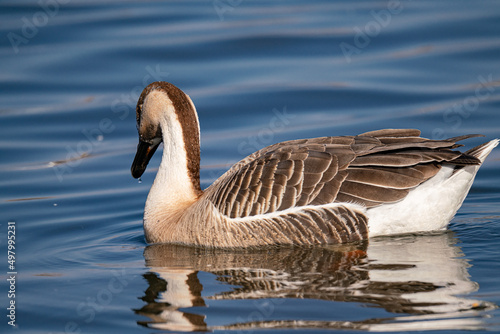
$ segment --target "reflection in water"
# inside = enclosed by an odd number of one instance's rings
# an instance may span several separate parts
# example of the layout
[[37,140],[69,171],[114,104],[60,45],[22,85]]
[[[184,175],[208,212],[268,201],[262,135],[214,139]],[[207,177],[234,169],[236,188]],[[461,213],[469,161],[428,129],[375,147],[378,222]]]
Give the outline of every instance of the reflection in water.
[[[439,329],[481,329],[484,311],[496,307],[490,303],[471,299],[465,296],[478,289],[477,283],[470,281],[467,269],[469,265],[450,231],[446,234],[375,239],[363,244],[306,248],[272,248],[234,251],[208,250],[170,245],[149,245],[145,251],[146,265],[152,269],[145,277],[149,284],[143,299],[147,304],[135,312],[151,319],[140,324],[151,328],[184,331],[227,329],[278,328],[339,328],[384,331]],[[203,306],[210,300],[266,300],[275,309],[289,298],[302,298],[340,302],[353,302],[382,308],[394,314],[394,318],[380,318],[355,321],[323,321],[291,320],[245,321],[219,326],[207,326],[207,315],[188,312],[190,307]],[[199,271],[216,274],[216,280],[227,284],[227,290],[202,296],[203,287],[198,278]],[[197,308],[195,312],[203,312],[203,308]]]

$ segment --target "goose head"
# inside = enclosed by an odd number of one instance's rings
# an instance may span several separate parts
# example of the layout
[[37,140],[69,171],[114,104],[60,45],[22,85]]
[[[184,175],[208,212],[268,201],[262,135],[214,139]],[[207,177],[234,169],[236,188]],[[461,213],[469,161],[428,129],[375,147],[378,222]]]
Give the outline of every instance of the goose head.
[[136,117],[139,142],[134,160],[131,167],[132,176],[137,179],[143,174],[150,160],[160,144],[164,143],[162,163],[158,172],[168,170],[173,177],[186,173],[196,191],[200,189],[199,184],[200,140],[199,123],[195,107],[188,95],[172,84],[167,82],[154,82],[147,86],[140,95],[136,108]]

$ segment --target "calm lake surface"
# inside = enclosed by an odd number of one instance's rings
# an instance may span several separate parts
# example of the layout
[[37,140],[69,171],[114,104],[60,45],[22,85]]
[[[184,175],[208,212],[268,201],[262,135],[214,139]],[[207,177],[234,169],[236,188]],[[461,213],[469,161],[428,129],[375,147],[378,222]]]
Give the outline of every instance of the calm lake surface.
[[[436,139],[470,133],[483,133],[486,137],[465,141],[466,149],[500,136],[500,5],[499,1],[248,1],[239,0],[155,1],[5,0],[0,3],[0,307],[0,332],[13,333],[7,308],[14,299],[16,328],[22,333],[159,333],[202,331],[245,333],[364,331],[411,332],[500,331],[500,149],[495,149],[480,171],[465,203],[445,233],[379,238],[363,244],[304,248],[274,248],[251,251],[212,251],[167,245],[147,245],[143,237],[142,218],[145,200],[157,170],[161,154],[156,154],[140,183],[129,174],[136,147],[135,105],[142,88],[156,80],[170,81],[190,95],[198,109],[201,125],[202,155],[202,187],[206,187],[234,163],[255,150],[282,140],[333,135],[351,135],[382,128],[420,128],[424,137]],[[8,264],[8,222],[15,227],[15,262]],[[15,298],[8,297],[11,264],[15,266]]]

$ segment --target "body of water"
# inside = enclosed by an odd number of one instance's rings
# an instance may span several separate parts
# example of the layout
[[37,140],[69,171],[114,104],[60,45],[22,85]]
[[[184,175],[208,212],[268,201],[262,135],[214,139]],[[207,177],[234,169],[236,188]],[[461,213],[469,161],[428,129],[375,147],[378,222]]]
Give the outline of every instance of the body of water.
[[[378,238],[362,244],[303,248],[273,248],[248,251],[213,251],[168,245],[146,245],[142,228],[143,207],[159,163],[160,153],[152,160],[140,184],[129,174],[137,143],[134,106],[141,91],[149,83],[159,80],[170,81],[189,94],[197,107],[201,125],[202,187],[206,187],[235,162],[256,150],[279,141],[309,137],[356,134],[382,128],[420,128],[424,137],[437,139],[471,133],[483,133],[487,138],[472,138],[465,143],[468,148],[500,136],[500,3],[496,1],[239,1],[221,0],[190,1],[152,1],[8,0],[0,3],[0,248],[0,327],[4,333],[14,332],[10,318],[23,333],[152,333],[190,331],[244,332],[368,331],[415,332],[500,331],[500,148],[493,151],[479,173],[469,195],[446,233]],[[15,231],[15,243],[8,259],[8,231]]]

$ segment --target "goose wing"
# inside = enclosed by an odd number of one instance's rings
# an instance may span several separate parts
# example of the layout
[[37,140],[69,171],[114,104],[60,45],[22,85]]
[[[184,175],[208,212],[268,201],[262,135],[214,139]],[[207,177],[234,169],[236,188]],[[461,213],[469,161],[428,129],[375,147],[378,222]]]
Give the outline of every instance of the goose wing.
[[332,203],[355,203],[367,207],[372,207],[401,200],[413,189],[436,174],[444,162],[460,166],[480,163],[479,159],[452,149],[461,146],[455,142],[478,135],[470,135],[441,140],[432,140],[420,137],[420,131],[408,129],[387,129],[369,132],[357,136],[329,137],[288,141],[269,146],[247,157],[236,164],[205,191],[205,195],[221,213],[229,218],[242,218],[282,211],[293,208],[316,206]]

